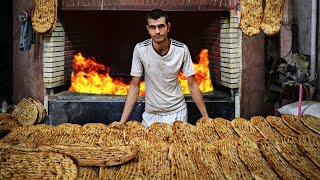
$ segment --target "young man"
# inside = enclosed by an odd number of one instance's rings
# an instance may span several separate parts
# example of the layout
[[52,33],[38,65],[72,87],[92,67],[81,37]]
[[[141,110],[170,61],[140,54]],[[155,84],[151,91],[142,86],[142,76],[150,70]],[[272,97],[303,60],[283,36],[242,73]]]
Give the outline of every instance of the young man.
[[132,80],[128,92],[124,108],[120,122],[125,123],[127,120],[137,100],[139,94],[141,77],[144,76],[146,89],[145,104],[145,111],[142,116],[142,124],[148,127],[155,122],[164,122],[170,124],[177,120],[187,121],[188,114],[186,102],[179,83],[178,76],[180,69],[186,76],[191,96],[200,112],[203,117],[208,117],[208,115],[204,101],[198,85],[194,76],[195,72],[188,47],[184,44],[168,37],[171,25],[167,13],[159,9],[155,9],[148,13],[146,17],[147,23],[146,27],[151,37],[151,38],[139,43],[135,46],[133,54],[131,72]]

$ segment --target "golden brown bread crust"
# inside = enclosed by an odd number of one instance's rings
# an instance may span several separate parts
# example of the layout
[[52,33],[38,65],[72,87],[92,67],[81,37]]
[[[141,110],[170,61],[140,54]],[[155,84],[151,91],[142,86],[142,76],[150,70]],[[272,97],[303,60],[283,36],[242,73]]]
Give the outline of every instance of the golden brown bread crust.
[[148,131],[147,138],[149,143],[165,142],[169,142],[171,143],[175,141],[174,133],[171,125],[170,125],[166,123],[155,122],[157,123],[153,123],[148,129]]
[[315,136],[310,134],[306,135],[299,135],[298,139],[298,143],[305,155],[309,157],[309,159],[313,161],[319,168],[320,166],[320,140],[319,136]]
[[165,180],[167,179],[171,179],[170,161],[168,156],[170,144],[167,142],[161,142],[159,143],[154,143],[149,145],[145,147],[143,153],[142,152],[140,157],[139,155],[140,161],[140,169],[143,179],[161,179]]
[[304,115],[302,115],[302,117],[300,119],[304,125],[308,127],[310,129],[319,134],[320,134],[320,118],[318,118],[314,116],[306,114]]
[[12,118],[11,115],[11,113],[1,113],[0,116],[0,129],[5,130],[10,130],[16,127],[22,126],[21,125],[17,120]]
[[16,145],[26,141],[30,135],[31,134],[35,131],[36,131],[36,127],[34,126],[19,126],[21,127],[16,127],[11,130],[6,136],[1,139],[2,142],[8,143],[12,145]]
[[197,135],[197,130],[196,126],[193,125],[189,123],[181,121],[175,121],[172,126],[173,131],[177,141],[181,143],[191,144],[195,142],[199,142],[198,133]]
[[125,126],[127,125],[119,122],[114,122],[108,125],[107,126],[105,133],[104,132],[101,136],[101,140],[103,144],[104,145],[108,146],[119,145],[125,145]]
[[46,111],[44,107],[40,101],[34,98],[30,97],[27,99],[34,104],[36,105],[38,114],[37,119],[35,123],[39,123],[44,121],[45,115],[46,114],[45,111]]
[[218,152],[220,162],[222,166],[222,169],[226,178],[229,179],[252,179],[252,177],[250,173],[244,164],[239,157],[237,147],[237,139],[239,138],[224,138],[217,141],[216,145]]
[[259,34],[260,30],[260,26],[261,24],[263,11],[262,8],[262,1],[256,0],[240,0],[240,6],[241,10],[240,15],[241,16],[240,21],[240,28],[245,35],[252,36]]
[[196,124],[197,131],[198,137],[200,142],[207,143],[215,143],[219,138],[219,136],[216,131],[214,127],[213,119],[205,117],[201,118],[196,122]]
[[218,156],[215,145],[211,143],[196,143],[192,145],[192,152],[195,159],[195,161],[199,169],[200,174],[203,180],[204,179],[226,179],[223,173]]
[[300,149],[296,143],[296,139],[295,139],[291,137],[285,137],[275,142],[275,146],[277,149],[286,160],[293,166],[309,179],[319,179],[320,177],[320,168],[318,167],[306,156],[304,154]]
[[0,179],[58,179],[62,177],[68,179],[76,179],[78,174],[77,166],[73,160],[69,156],[58,153],[50,152],[9,152],[11,151],[0,154]]
[[140,122],[136,121],[130,121],[126,123],[127,125],[125,128],[125,140],[126,144],[141,145],[142,143],[146,143],[147,139],[148,128],[141,124]]
[[238,150],[240,159],[241,159],[249,170],[251,174],[254,179],[278,179],[277,175],[272,169],[268,163],[263,157],[259,149],[257,144],[253,141],[246,137],[240,137],[238,141]]
[[271,140],[275,140],[282,137],[282,135],[273,128],[264,117],[260,116],[254,116],[252,117],[251,117],[250,121],[252,124],[259,132],[264,138]]
[[100,167],[99,174],[99,180],[112,180],[116,179],[116,177],[120,168],[120,166],[111,166],[109,167]]
[[298,117],[298,116],[293,115],[289,114],[282,114],[281,117],[284,123],[293,130],[299,134],[305,134],[314,133],[304,125]]
[[174,179],[192,179],[196,180],[197,179],[201,179],[201,176],[198,168],[195,161],[194,156],[193,156],[191,147],[185,144],[181,143],[172,143],[170,147],[169,153],[169,157],[171,161],[171,178]]
[[214,124],[215,129],[218,134],[220,138],[220,139],[225,138],[237,138],[239,137],[237,133],[234,130],[232,126],[230,121],[222,118],[215,118],[213,122]]
[[297,137],[299,135],[297,134],[283,122],[282,118],[277,116],[267,116],[266,119],[271,126],[275,129],[283,136]]
[[266,2],[264,10],[264,14],[261,25],[261,28],[265,34],[271,36],[277,34],[279,31],[281,26],[282,20],[284,13],[284,6],[285,0],[266,0]]
[[76,159],[79,166],[110,166],[119,165],[125,163],[137,156],[138,150],[134,147],[130,145],[122,146],[124,145],[105,147],[107,146],[72,146],[54,145],[49,146],[40,146],[34,150],[49,151],[56,152],[66,154]]
[[54,137],[52,139],[52,144],[67,145],[76,145],[81,141],[79,140],[82,126],[78,124],[66,123],[62,123],[64,124],[59,124],[56,128],[54,133]]
[[96,168],[98,167],[79,167],[78,170],[79,174],[78,172],[78,178],[76,179],[81,180],[88,180],[92,179],[90,180],[98,179],[99,175],[98,171],[100,170]]
[[34,0],[34,7],[32,17],[32,26],[35,32],[39,33],[43,33],[47,32],[51,29],[52,29],[56,20],[57,14],[57,0]]
[[275,147],[273,143],[272,142],[267,140],[268,139],[263,139],[258,142],[258,146],[260,149],[265,158],[269,164],[277,173],[281,178],[291,180],[302,179],[306,179],[305,177],[288,162],[286,160]]
[[232,124],[233,128],[237,133],[240,137],[245,137],[245,136],[249,138],[254,141],[257,141],[263,138],[263,137],[258,131],[251,123],[249,120],[239,117],[235,117],[231,122],[231,126]]
[[38,117],[38,110],[36,105],[27,99],[26,98],[22,98],[16,106],[12,112],[11,116],[15,119],[22,125],[26,126],[27,125],[33,125],[36,121]]
[[122,164],[115,179],[117,180],[130,179],[142,179],[142,178],[139,166],[139,158],[135,158],[130,161],[124,164]]

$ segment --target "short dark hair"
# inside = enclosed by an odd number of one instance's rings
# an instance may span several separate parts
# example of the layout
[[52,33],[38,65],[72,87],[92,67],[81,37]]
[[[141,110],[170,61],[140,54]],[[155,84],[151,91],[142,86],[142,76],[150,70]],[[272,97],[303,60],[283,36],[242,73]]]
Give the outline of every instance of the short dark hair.
[[148,25],[148,19],[152,19],[156,20],[162,17],[166,18],[165,19],[165,23],[168,24],[170,22],[168,14],[160,9],[153,9],[153,10],[147,13],[146,18],[146,22]]

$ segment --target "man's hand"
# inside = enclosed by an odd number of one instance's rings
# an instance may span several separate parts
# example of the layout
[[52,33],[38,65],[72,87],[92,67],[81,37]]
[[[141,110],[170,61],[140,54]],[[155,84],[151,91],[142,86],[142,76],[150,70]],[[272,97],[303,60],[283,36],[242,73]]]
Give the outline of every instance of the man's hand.
[[209,117],[207,111],[203,98],[202,94],[199,88],[199,86],[195,79],[194,75],[192,76],[187,77],[188,86],[191,94],[192,98],[200,112],[203,117]]
[[126,123],[130,115],[133,108],[137,101],[138,95],[139,97],[140,85],[141,77],[133,77],[129,88],[128,91],[124,108],[120,121],[122,123]]

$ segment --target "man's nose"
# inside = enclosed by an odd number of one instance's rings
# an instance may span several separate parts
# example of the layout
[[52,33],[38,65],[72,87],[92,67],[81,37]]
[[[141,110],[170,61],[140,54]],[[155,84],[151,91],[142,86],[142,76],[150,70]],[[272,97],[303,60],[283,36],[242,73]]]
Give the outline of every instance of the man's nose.
[[159,27],[156,27],[156,33],[159,34],[160,32],[160,31]]

